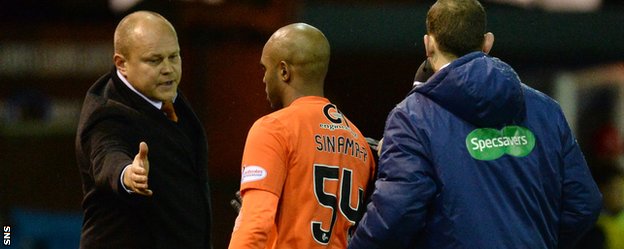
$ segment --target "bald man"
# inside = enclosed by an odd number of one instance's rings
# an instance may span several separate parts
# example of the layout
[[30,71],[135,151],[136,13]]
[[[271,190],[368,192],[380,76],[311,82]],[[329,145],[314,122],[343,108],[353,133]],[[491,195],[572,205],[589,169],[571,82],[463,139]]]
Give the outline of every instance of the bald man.
[[276,31],[264,46],[260,62],[264,70],[263,82],[266,86],[267,99],[276,111],[257,120],[249,131],[242,160],[241,192],[243,200],[242,208],[236,222],[230,243],[229,249],[254,248],[346,248],[348,230],[359,220],[364,196],[374,171],[374,162],[371,151],[363,135],[323,94],[323,86],[328,67],[330,52],[329,43],[321,31],[307,24],[299,23],[286,26]]
[[183,95],[178,89],[181,77],[181,58],[176,32],[171,23],[155,12],[139,11],[126,16],[118,25],[114,34],[114,68],[91,86],[85,97],[76,138],[76,153],[81,175],[84,195],[83,202],[84,216],[80,248],[210,248],[210,198],[207,171],[207,147],[204,129]]

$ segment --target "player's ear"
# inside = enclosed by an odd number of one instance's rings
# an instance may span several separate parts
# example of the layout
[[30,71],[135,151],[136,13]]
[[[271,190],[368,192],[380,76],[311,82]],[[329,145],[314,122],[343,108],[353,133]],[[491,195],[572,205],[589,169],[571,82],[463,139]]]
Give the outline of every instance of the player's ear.
[[279,66],[279,76],[283,82],[289,82],[291,78],[291,72],[289,64],[284,61],[280,61]]
[[494,37],[493,33],[489,32],[488,31],[485,35],[484,33],[484,40],[482,50],[485,54],[489,53],[493,46],[494,41]]
[[432,48],[430,46],[432,45],[430,39],[429,35],[425,34],[423,37],[423,42],[425,49],[426,55],[427,57],[431,57],[433,53]]
[[116,53],[115,53],[113,57],[114,64],[117,69],[118,70],[119,70],[121,74],[125,76],[127,71],[126,64],[127,60],[126,59],[123,55]]
[[437,53],[439,52],[437,41],[434,35],[425,35],[424,38],[424,43],[427,57],[432,57]]

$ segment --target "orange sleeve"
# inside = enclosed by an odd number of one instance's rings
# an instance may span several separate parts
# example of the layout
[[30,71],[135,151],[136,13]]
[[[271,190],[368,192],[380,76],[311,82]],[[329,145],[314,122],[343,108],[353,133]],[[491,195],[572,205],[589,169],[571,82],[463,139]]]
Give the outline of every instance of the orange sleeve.
[[275,219],[276,211],[279,199],[276,195],[268,191],[254,189],[250,189],[242,193],[242,208],[236,221],[228,249],[263,249],[272,244],[271,242],[275,237]]
[[289,132],[279,120],[272,117],[265,116],[254,123],[248,134],[243,153],[242,162],[242,170],[240,190],[243,191],[252,189],[256,189],[268,191],[279,197],[281,195],[288,169],[288,150]]

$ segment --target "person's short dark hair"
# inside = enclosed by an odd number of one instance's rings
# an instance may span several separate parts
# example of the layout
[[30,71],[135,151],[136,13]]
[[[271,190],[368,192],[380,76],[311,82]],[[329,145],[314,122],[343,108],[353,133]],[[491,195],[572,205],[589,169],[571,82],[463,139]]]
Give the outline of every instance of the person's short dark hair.
[[438,0],[428,11],[426,23],[427,27],[427,33],[435,37],[441,51],[453,54],[458,57],[460,57],[471,52],[481,50],[486,30],[486,14],[482,5],[476,0]]

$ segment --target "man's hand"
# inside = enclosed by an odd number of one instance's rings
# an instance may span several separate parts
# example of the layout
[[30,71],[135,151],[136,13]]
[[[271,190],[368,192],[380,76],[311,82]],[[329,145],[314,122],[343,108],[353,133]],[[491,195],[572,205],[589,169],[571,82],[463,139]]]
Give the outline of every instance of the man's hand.
[[148,187],[149,160],[147,156],[148,152],[148,147],[145,142],[141,142],[139,146],[139,152],[135,157],[133,162],[125,171],[123,177],[123,182],[124,186],[135,193],[140,194],[146,196],[150,196],[154,193]]
[[381,152],[381,149],[383,141],[383,137],[379,140],[378,140],[368,137],[365,138],[371,149],[377,153],[377,156],[380,156]]
[[235,194],[235,199],[232,199],[230,202],[230,204],[234,209],[237,213],[240,213],[240,209],[242,208],[242,198],[239,190]]

